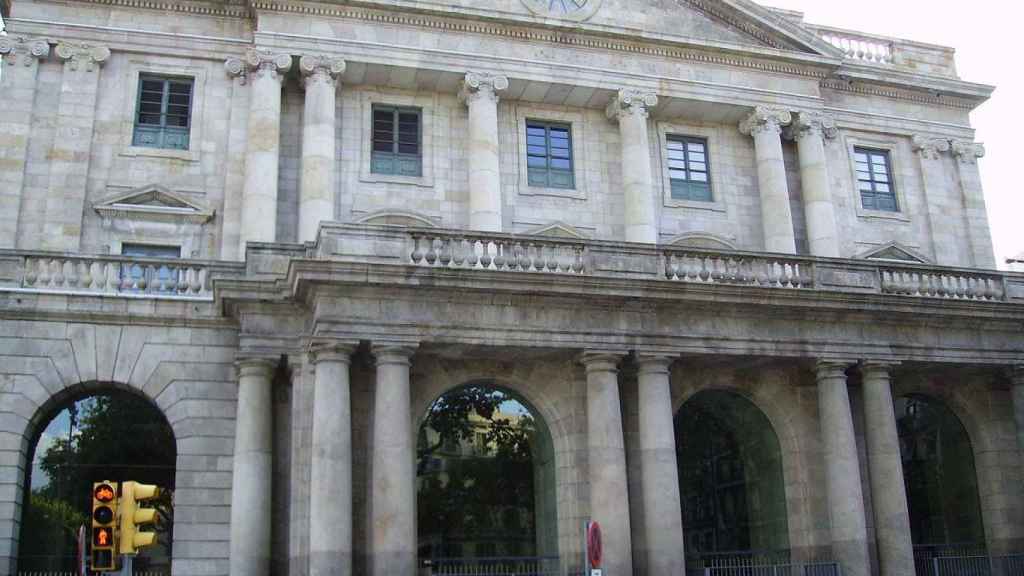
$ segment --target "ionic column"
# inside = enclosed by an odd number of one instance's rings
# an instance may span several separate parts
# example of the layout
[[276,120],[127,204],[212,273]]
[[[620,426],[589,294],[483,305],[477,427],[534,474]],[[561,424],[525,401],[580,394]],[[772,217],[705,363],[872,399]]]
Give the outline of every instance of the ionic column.
[[951,149],[956,160],[960,186],[964,204],[967,236],[970,242],[971,254],[971,265],[977,268],[995,269],[996,265],[983,191],[977,160],[986,154],[983,144],[956,140],[951,142]]
[[625,241],[654,244],[658,242],[658,225],[652,173],[647,119],[651,108],[657,105],[658,99],[654,92],[634,89],[620,89],[607,105],[606,112],[607,117],[618,122],[621,142],[621,168],[624,199]]
[[343,59],[317,55],[305,55],[300,58],[299,65],[305,88],[303,123],[302,165],[299,205],[299,223],[298,238],[300,242],[315,241],[319,222],[334,219],[334,196],[336,184],[335,167],[337,161],[335,139],[336,82],[338,76],[344,72],[346,64]]
[[864,362],[862,366],[866,445],[879,564],[881,576],[900,576],[913,575],[915,569],[909,517],[898,434],[891,390],[891,376],[892,364],[877,362]]
[[806,222],[809,247],[812,256],[840,257],[839,238],[832,196],[829,184],[825,148],[825,140],[834,138],[837,132],[833,116],[816,112],[800,112],[787,130],[787,135],[796,141],[798,149],[804,211]]
[[599,522],[603,533],[605,573],[611,575],[632,575],[632,551],[627,476],[618,382],[617,364],[623,358],[620,354],[597,353],[585,353],[579,358],[586,368],[587,386],[587,423],[588,471],[590,484],[590,507],[591,519]]
[[467,104],[469,111],[469,130],[468,153],[470,201],[470,229],[497,232],[502,230],[502,193],[500,179],[499,148],[497,116],[498,93],[508,88],[508,77],[486,73],[468,72],[465,78],[458,97]]
[[0,248],[11,249],[17,245],[20,210],[24,193],[25,169],[27,161],[27,151],[36,92],[36,81],[39,61],[48,57],[50,53],[50,44],[44,39],[29,40],[22,37],[5,36],[0,38],[0,55],[6,65],[0,78],[0,93],[3,97],[5,111],[0,117],[0,177]]
[[932,253],[937,264],[952,266],[968,266],[966,250],[962,250],[964,241],[959,236],[955,227],[950,225],[948,213],[952,207],[959,211],[959,206],[951,207],[948,199],[956,193],[950,190],[955,184],[948,180],[944,166],[950,147],[949,139],[917,135],[912,138],[912,146],[919,159],[922,179],[923,191],[925,198],[932,243]]
[[372,513],[372,576],[414,576],[417,548],[415,525],[415,487],[414,450],[410,410],[410,366],[415,347],[404,345],[375,345],[372,350],[377,365],[372,450],[372,485],[370,509]]
[[44,249],[63,251],[78,251],[81,242],[83,218],[100,74],[102,67],[112,54],[106,46],[61,42],[55,49],[56,56],[64,62],[57,112],[56,132],[49,155],[50,161],[49,188],[46,199],[46,219],[41,228],[43,232],[41,244]]
[[792,119],[791,113],[785,109],[759,106],[745,119],[739,125],[740,132],[754,137],[764,239],[764,247],[766,251],[792,254],[796,252],[795,237],[781,141],[782,127],[788,125]]
[[828,501],[830,511],[832,546],[836,561],[841,563],[844,576],[868,576],[870,570],[866,532],[866,522],[859,464],[845,371],[851,363],[843,362],[819,361],[816,369],[820,426],[825,459]]
[[270,572],[271,532],[272,427],[272,380],[276,363],[268,359],[257,358],[242,360],[237,363],[239,379],[232,484],[230,547],[230,576],[268,576]]
[[1012,368],[1011,374],[1012,384],[1012,392],[1013,410],[1017,433],[1018,446],[1023,453],[1024,451],[1024,364]]
[[246,242],[274,242],[276,238],[276,222],[280,144],[281,88],[283,75],[291,68],[291,55],[250,48],[243,60],[229,59],[226,64],[228,71],[237,74],[246,72],[251,89],[248,125],[245,176],[241,210],[241,226],[239,254],[244,258]]
[[310,354],[310,361],[315,365],[310,492],[309,570],[311,576],[350,576],[352,572],[352,437],[349,369],[351,356],[355,349],[350,343],[316,348]]
[[665,356],[638,355],[639,420],[641,481],[646,541],[647,573],[652,576],[681,576],[685,575],[684,542],[672,406],[669,383],[669,369],[673,359]]

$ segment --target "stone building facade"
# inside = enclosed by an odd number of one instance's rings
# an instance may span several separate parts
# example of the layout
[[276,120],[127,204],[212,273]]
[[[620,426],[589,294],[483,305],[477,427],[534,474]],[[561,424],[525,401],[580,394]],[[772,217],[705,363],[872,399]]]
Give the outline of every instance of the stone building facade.
[[602,524],[606,574],[683,574],[687,550],[674,418],[702,392],[727,392],[755,406],[777,438],[788,558],[794,563],[827,557],[851,576],[914,574],[914,546],[894,398],[927,398],[951,410],[969,437],[986,554],[1007,556],[1024,548],[1024,274],[996,272],[969,115],[993,90],[958,78],[951,49],[804,23],[799,13],[768,9],[745,0],[220,0],[17,0],[6,5],[0,102],[0,576],[16,571],[26,476],[40,429],[67,400],[110,388],[138,393],[163,410],[177,437],[173,564],[174,575],[414,574],[417,564],[414,435],[436,398],[468,382],[491,382],[526,399],[552,436],[557,550],[562,572],[580,571],[584,522]]

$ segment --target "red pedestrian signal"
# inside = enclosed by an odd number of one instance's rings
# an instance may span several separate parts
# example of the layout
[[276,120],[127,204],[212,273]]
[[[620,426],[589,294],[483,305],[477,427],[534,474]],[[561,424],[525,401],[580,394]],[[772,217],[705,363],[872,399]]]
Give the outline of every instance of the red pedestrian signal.
[[92,538],[91,567],[94,572],[111,571],[117,571],[116,552],[116,523],[117,495],[118,487],[117,483],[105,481],[94,484],[93,489]]
[[113,531],[109,528],[96,528],[94,531],[93,545],[99,547],[109,547],[113,541]]

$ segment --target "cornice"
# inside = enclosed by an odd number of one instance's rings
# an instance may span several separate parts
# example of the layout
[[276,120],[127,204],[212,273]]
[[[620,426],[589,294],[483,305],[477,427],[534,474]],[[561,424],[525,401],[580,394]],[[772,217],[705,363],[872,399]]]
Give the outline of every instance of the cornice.
[[771,47],[783,50],[794,50],[805,51],[802,47],[792,43],[779,42],[762,28],[745,19],[737,18],[723,7],[721,3],[708,2],[707,0],[681,0],[693,8],[716,20],[724,23]]
[[876,97],[882,97],[924,104],[942,106],[967,110],[973,110],[980,103],[976,100],[911,90],[890,86],[862,83],[840,78],[829,78],[822,81],[822,88],[838,91]]
[[251,15],[248,6],[240,4],[240,0],[232,0],[216,4],[210,3],[198,3],[161,0],[78,0],[88,3],[118,7],[133,8],[193,14],[207,16],[234,18],[247,18]]

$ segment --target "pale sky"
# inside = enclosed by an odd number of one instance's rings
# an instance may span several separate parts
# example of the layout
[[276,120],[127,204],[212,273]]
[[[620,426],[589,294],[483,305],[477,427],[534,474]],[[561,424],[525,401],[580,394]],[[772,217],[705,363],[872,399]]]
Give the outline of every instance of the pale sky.
[[834,0],[757,0],[762,4],[805,12],[805,22],[955,47],[958,73],[963,80],[997,86],[994,95],[971,114],[971,124],[977,131],[976,140],[986,145],[986,156],[979,161],[997,261],[1000,267],[1005,269],[1005,259],[1024,251],[1024,184],[1017,182],[1013,165],[1024,165],[1024,158],[1015,157],[1024,136],[1024,67],[1018,59],[1016,48],[1021,36],[1020,20],[1024,13],[1024,6],[1013,0],[975,0],[967,4],[945,0],[858,0],[854,2]]

